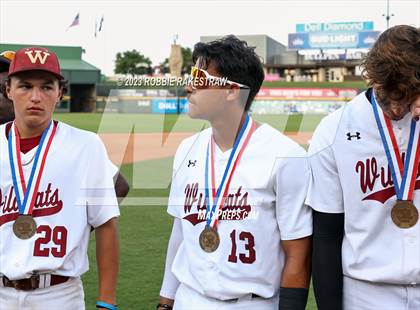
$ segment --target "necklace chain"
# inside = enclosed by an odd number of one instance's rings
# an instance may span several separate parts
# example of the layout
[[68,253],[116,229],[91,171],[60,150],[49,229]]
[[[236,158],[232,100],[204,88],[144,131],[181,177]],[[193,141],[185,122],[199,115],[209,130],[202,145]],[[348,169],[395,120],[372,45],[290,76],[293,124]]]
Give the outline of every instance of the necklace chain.
[[33,155],[28,162],[23,162],[22,160],[22,166],[27,166],[28,165],[33,161],[36,154],[36,150]]

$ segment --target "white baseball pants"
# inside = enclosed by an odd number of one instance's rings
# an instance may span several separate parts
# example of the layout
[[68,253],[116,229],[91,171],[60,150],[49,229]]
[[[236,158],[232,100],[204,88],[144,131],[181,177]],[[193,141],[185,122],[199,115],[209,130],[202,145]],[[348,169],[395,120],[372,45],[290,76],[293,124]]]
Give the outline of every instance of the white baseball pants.
[[84,298],[84,294],[82,282],[80,278],[72,278],[63,283],[45,288],[39,288],[32,291],[20,291],[13,288],[4,287],[0,287],[0,310],[85,310]]
[[376,283],[367,282],[354,279],[344,276],[343,283],[343,310],[350,310],[416,310],[420,309],[420,284],[412,285],[400,285]]
[[202,295],[193,289],[181,283],[175,295],[175,301],[173,310],[278,310],[278,296],[269,299],[257,298],[252,298],[248,296],[240,298],[236,301],[224,301],[211,298]]

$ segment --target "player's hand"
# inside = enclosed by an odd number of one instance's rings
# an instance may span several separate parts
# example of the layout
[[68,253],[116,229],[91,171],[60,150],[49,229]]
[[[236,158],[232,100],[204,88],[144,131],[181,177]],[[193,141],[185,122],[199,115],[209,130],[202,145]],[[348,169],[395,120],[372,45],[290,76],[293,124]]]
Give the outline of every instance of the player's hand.
[[[160,310],[165,310],[172,309],[173,303],[174,305],[174,300],[160,296],[159,303],[158,307],[155,309]],[[159,305],[167,305],[166,307],[164,306],[159,307]]]
[[416,121],[419,120],[420,116],[420,94],[413,102],[410,106],[410,110],[412,115],[412,118],[416,120]]

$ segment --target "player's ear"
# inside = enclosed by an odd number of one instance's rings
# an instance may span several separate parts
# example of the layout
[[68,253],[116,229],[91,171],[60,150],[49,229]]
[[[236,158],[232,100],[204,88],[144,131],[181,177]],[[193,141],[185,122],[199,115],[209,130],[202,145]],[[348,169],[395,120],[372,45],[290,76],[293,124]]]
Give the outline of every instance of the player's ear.
[[63,87],[59,87],[59,91],[57,104],[60,100],[62,100],[64,92],[63,89]]
[[7,81],[5,87],[5,92],[4,94],[9,100],[13,100],[12,99],[10,91],[11,89],[10,85],[10,81],[11,80]]
[[226,100],[229,101],[236,101],[240,99],[240,87],[236,84],[231,84],[227,90],[227,95]]
[[62,100],[64,95],[67,91],[67,86],[66,82],[60,82],[59,80],[59,90],[58,99],[57,103]]

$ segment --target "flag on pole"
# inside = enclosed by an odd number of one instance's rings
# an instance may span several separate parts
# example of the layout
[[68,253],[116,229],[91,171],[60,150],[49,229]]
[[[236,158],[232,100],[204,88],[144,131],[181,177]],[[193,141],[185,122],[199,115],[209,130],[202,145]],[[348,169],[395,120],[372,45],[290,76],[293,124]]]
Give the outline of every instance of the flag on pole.
[[94,32],[95,39],[99,33],[99,31],[100,33],[103,27],[104,18],[103,14],[99,22],[99,26],[98,27],[98,22],[99,21],[95,20],[95,34]]
[[102,15],[99,25],[98,31],[99,33],[102,29],[103,24],[104,20],[104,16]]
[[80,20],[79,19],[79,14],[78,12],[74,19],[72,23],[68,26],[67,30],[72,27],[75,26],[79,25]]

